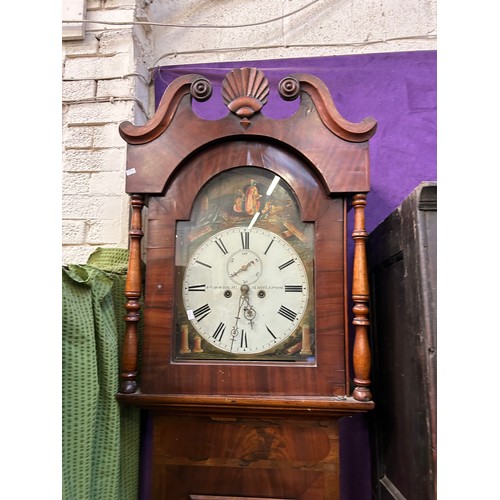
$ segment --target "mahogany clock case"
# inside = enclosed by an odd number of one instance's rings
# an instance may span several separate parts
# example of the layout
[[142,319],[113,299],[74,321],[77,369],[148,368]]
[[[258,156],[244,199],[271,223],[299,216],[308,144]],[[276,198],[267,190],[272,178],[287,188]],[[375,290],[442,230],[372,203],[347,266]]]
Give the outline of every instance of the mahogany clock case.
[[[306,164],[280,147],[258,144],[252,141],[234,141],[210,147],[189,159],[178,171],[164,195],[150,197],[148,210],[147,263],[144,314],[144,327],[147,334],[144,339],[143,354],[149,361],[143,368],[141,376],[141,388],[143,392],[158,394],[235,394],[248,395],[271,394],[281,395],[292,394],[308,396],[347,394],[348,373],[346,369],[345,342],[346,317],[345,234],[345,201],[341,198],[330,198]],[[317,315],[312,333],[317,356],[302,356],[302,362],[275,361],[269,356],[230,360],[219,358],[220,370],[215,370],[205,354],[183,356],[179,354],[180,339],[174,335],[180,333],[180,327],[175,325],[177,304],[182,304],[178,285],[184,269],[176,267],[177,225],[192,218],[197,195],[206,183],[225,172],[240,170],[244,174],[280,176],[296,196],[301,217],[314,235],[314,260],[317,275],[309,277],[315,282],[310,303],[316,305]],[[256,225],[272,227],[283,235],[291,225],[283,218],[273,217],[274,222],[257,221]],[[203,228],[212,234],[228,223],[215,222],[212,226],[204,223]],[[293,226],[295,233],[288,236],[298,248],[302,234]]]
[[[155,115],[147,124],[137,127],[127,122],[120,125],[120,134],[128,142],[126,191],[131,195],[130,257],[126,291],[127,326],[122,357],[121,394],[142,397],[146,395],[223,395],[326,398],[354,396],[355,401],[370,402],[370,353],[367,333],[369,296],[365,249],[364,210],[369,183],[368,139],[376,132],[376,121],[368,117],[358,123],[347,122],[338,112],[324,83],[309,74],[294,74],[279,83],[280,96],[286,100],[300,99],[299,110],[288,119],[273,120],[261,112],[269,93],[269,84],[263,72],[255,68],[240,68],[229,72],[222,86],[222,97],[230,113],[220,120],[204,120],[193,112],[191,99],[206,101],[212,93],[210,82],[200,75],[181,76],[167,88]],[[184,222],[195,221],[201,200],[197,198],[208,183],[228,172],[242,169],[279,176],[294,202],[298,213],[282,217],[282,227],[274,227],[275,234],[293,233],[293,250],[300,250],[300,234],[313,233],[307,244],[310,255],[305,259],[308,277],[307,284],[281,283],[291,289],[300,289],[308,301],[304,315],[308,317],[308,323],[299,324],[285,335],[292,342],[285,348],[300,351],[299,356],[278,359],[278,355],[233,359],[228,355],[208,360],[208,353],[185,362],[183,355],[200,348],[185,330],[179,293],[180,274],[175,259],[182,255],[176,241],[183,238],[181,229]],[[354,255],[352,292],[355,336],[353,351],[354,391],[350,387],[346,263],[346,214],[348,201],[354,206]],[[141,270],[142,208],[147,203],[148,217],[144,254],[147,262],[143,307],[141,312]],[[140,374],[138,368],[137,324],[142,311],[145,319]],[[302,305],[299,314],[282,303],[279,310],[292,318],[302,319]],[[211,233],[222,226],[206,224]],[[189,283],[193,290],[204,283]],[[263,216],[256,225],[266,225]],[[207,229],[195,222],[197,230]],[[208,302],[200,306],[204,312]]]
[[[324,83],[309,74],[294,74],[280,82],[279,91],[283,100],[301,99],[298,111],[288,119],[274,120],[261,112],[270,90],[264,74],[256,68],[232,69],[222,84],[222,97],[230,113],[220,120],[203,120],[192,111],[192,98],[203,102],[212,94],[209,82],[199,74],[180,77],[168,87],[153,118],[145,126],[120,125],[120,134],[128,142],[126,191],[131,195],[130,250],[129,270],[125,290],[127,315],[118,400],[150,411],[152,428],[150,497],[157,499],[271,499],[333,500],[340,499],[339,418],[374,409],[370,388],[369,299],[364,212],[369,184],[368,139],[375,133],[376,121],[368,118],[359,123],[348,122],[338,112]],[[233,323],[240,345],[234,351],[221,343],[220,337],[232,331],[228,316],[222,316],[216,303],[233,300],[238,293],[249,309],[266,317],[265,328],[282,334],[281,341],[267,348],[266,340],[251,353]],[[349,346],[347,267],[347,206],[352,203],[354,248],[352,289],[354,337],[353,347]],[[276,177],[280,180],[277,194],[261,196],[260,217],[253,221],[251,206],[244,214],[237,191],[254,185],[259,190]],[[265,249],[258,245],[257,233],[267,242],[274,238],[292,256],[270,265]],[[211,274],[196,272],[200,265],[213,263],[220,243],[222,264],[212,265],[225,281],[218,282]],[[144,287],[140,260],[144,209],[147,205],[143,255],[147,263]],[[251,250],[256,255],[254,264],[244,259],[233,267],[229,256],[242,256],[241,250]],[[305,269],[285,279],[280,272],[291,262]],[[262,326],[252,312],[245,317],[247,331]],[[144,322],[140,361],[137,326],[142,314]],[[255,237],[241,230],[254,222]],[[214,295],[212,286],[221,287],[227,295]],[[281,296],[270,293],[274,285],[282,288]],[[273,323],[272,310],[281,323]],[[202,245],[212,245],[205,254]]]

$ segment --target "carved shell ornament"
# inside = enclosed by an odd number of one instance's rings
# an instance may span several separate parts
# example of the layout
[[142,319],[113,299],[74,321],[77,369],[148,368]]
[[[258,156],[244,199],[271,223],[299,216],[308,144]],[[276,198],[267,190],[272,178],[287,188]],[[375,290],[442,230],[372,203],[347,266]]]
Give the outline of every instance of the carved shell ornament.
[[[335,105],[326,84],[312,75],[298,73],[284,78],[279,82],[278,89],[280,96],[287,101],[293,101],[304,94],[308,95],[306,107],[308,113],[314,109],[324,126],[332,133],[349,142],[365,142],[376,132],[377,122],[369,116],[358,123],[350,122],[341,115]],[[204,77],[197,74],[189,74],[178,77],[166,89],[155,114],[145,125],[135,126],[129,122],[123,122],[119,127],[120,134],[129,145],[146,144],[154,140],[164,133],[174,120],[178,108],[182,106],[182,98],[189,93],[196,101],[204,102],[212,96],[212,84]],[[222,81],[222,96],[224,103],[232,113],[239,117],[241,126],[246,130],[251,126],[250,118],[261,110],[267,102],[270,90],[268,80],[262,71],[256,68],[245,67],[231,70]],[[261,123],[273,123],[266,116]],[[265,128],[265,134],[270,135],[269,128]]]
[[222,83],[222,95],[224,102],[231,112],[244,119],[247,119],[259,111],[266,104],[269,91],[269,83],[263,72],[255,68],[242,68],[240,69],[235,69],[228,73]]

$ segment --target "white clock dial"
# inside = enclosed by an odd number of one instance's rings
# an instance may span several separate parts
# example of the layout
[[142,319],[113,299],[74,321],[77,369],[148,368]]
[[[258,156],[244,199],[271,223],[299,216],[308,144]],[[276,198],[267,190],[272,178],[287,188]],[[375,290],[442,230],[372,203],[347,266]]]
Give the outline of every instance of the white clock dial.
[[222,351],[239,355],[261,353],[275,348],[296,331],[306,311],[309,294],[309,283],[305,267],[296,251],[284,239],[272,232],[256,227],[248,231],[243,227],[234,227],[217,233],[209,238],[194,252],[187,265],[183,281],[183,301],[187,316],[195,330],[208,342]]

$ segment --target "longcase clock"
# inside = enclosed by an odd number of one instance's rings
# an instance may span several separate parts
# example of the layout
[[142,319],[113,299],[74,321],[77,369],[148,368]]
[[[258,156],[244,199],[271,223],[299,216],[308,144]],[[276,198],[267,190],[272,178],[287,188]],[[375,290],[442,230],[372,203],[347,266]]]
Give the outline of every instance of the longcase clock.
[[[324,83],[310,74],[293,74],[280,82],[278,91],[284,100],[300,99],[299,109],[288,119],[274,120],[263,113],[270,89],[265,74],[254,67],[229,71],[222,85],[222,98],[229,111],[223,119],[205,121],[192,111],[192,98],[203,102],[212,96],[211,83],[201,75],[191,74],[178,78],[167,88],[154,117],[142,127],[123,122],[119,132],[128,144],[126,190],[131,195],[130,258],[126,290],[127,327],[123,350],[119,401],[149,410],[152,418],[151,499],[340,499],[338,419],[374,408],[370,390],[370,348],[368,344],[369,291],[366,267],[364,213],[369,185],[368,139],[375,133],[376,123],[371,117],[354,124],[340,116]],[[348,291],[347,238],[354,238],[352,289]],[[140,360],[136,325],[143,314],[144,328]],[[352,235],[347,234],[348,212],[354,219]],[[146,277],[141,276],[141,256],[146,262]]]

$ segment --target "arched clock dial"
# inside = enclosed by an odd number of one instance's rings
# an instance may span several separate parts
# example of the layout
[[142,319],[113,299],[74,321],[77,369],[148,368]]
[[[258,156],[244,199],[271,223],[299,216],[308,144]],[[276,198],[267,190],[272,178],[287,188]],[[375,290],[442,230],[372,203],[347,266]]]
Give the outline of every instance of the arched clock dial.
[[182,283],[183,302],[187,318],[194,329],[204,340],[221,351],[238,355],[263,353],[274,349],[285,341],[298,329],[307,308],[309,297],[309,282],[305,266],[295,249],[277,234],[259,227],[232,227],[212,235],[201,244],[193,254],[187,264]]

